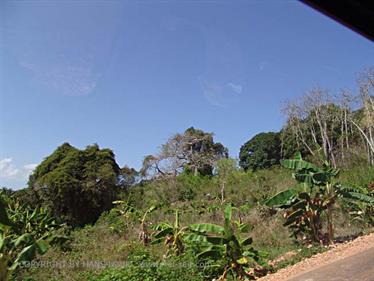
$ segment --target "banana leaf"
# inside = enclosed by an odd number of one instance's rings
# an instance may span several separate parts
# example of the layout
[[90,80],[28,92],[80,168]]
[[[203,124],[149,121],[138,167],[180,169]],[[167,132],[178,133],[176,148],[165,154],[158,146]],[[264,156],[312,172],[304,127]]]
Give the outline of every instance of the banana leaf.
[[224,234],[225,230],[222,226],[217,225],[208,223],[203,223],[199,224],[193,224],[189,225],[189,229],[196,232],[203,233],[211,233]]
[[279,207],[287,205],[289,205],[297,193],[295,190],[291,189],[288,189],[284,191],[278,193],[272,197],[266,200],[263,204],[269,207]]
[[184,240],[187,242],[201,244],[208,244],[206,236],[201,235],[192,233],[191,233],[184,235]]
[[295,159],[285,159],[280,161],[281,165],[286,168],[298,171],[304,169],[313,169],[318,170],[318,168],[313,164],[303,160]]
[[231,222],[232,214],[232,207],[229,203],[229,205],[227,205],[224,211],[224,215],[225,221],[229,223]]
[[167,227],[163,229],[156,233],[154,237],[156,238],[160,238],[164,237],[169,234],[172,234],[173,232],[173,228],[171,227]]
[[372,205],[374,205],[374,197],[360,193],[356,192],[343,192],[339,193],[343,196],[343,198],[349,199],[353,199],[355,201],[366,203]]

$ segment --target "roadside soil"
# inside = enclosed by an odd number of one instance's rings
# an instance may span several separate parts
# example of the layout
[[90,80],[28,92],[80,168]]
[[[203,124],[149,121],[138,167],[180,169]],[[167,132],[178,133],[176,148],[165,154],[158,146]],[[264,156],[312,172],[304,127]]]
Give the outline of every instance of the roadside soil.
[[[300,281],[305,280],[312,281],[353,280],[358,280],[362,281],[367,280],[374,281],[374,233],[359,237],[351,241],[330,246],[330,250],[326,252],[315,255],[291,266],[282,269],[277,272],[258,279],[260,281]],[[358,272],[352,272],[356,270]]]

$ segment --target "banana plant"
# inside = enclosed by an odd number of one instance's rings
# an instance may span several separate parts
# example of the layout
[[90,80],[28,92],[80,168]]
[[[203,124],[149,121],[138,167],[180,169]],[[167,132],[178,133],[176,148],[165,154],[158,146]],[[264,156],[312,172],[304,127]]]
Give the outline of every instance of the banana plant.
[[179,212],[177,209],[175,212],[175,219],[173,224],[167,222],[163,222],[159,224],[155,227],[156,232],[154,236],[155,239],[152,242],[152,244],[156,244],[160,243],[164,240],[164,244],[168,247],[167,255],[173,254],[178,255],[182,254],[185,248],[183,239],[186,234],[187,227],[181,227],[179,219]]
[[148,214],[152,212],[156,209],[156,206],[151,206],[151,207],[147,209],[140,220],[140,226],[139,239],[143,244],[145,246],[149,245],[149,244],[151,240],[151,236],[148,230],[148,226],[149,224],[146,220]]
[[340,186],[338,196],[339,198],[340,196],[343,202],[343,206],[347,209],[349,214],[353,219],[355,221],[360,221],[361,223],[365,223],[370,226],[374,226],[374,189],[366,188],[358,186],[354,186],[346,187]]
[[251,277],[250,271],[253,265],[258,265],[265,266],[266,264],[262,258],[264,256],[252,247],[252,238],[248,237],[242,238],[240,233],[248,231],[248,224],[244,224],[237,221],[233,221],[232,216],[232,211],[233,209],[231,205],[227,205],[224,212],[224,226],[209,223],[193,224],[188,227],[192,234],[186,235],[186,240],[191,243],[197,243],[201,246],[201,250],[198,254],[198,259],[213,259],[217,263],[213,265],[220,268],[221,274],[218,280],[226,280],[229,273],[230,274],[241,281]]
[[332,210],[337,198],[349,198],[356,202],[373,203],[373,197],[360,193],[354,192],[338,183],[335,179],[339,175],[339,170],[330,167],[329,163],[325,161],[322,167],[319,167],[302,159],[301,154],[297,153],[294,159],[281,160],[281,165],[286,168],[294,170],[292,176],[298,182],[297,186],[288,189],[277,194],[264,202],[264,204],[270,207],[275,207],[287,209],[285,216],[286,220],[285,225],[291,228],[295,237],[301,234],[309,236],[313,241],[322,242],[323,239],[321,218],[324,213],[327,219],[328,242],[332,243],[334,238],[333,221],[333,214]]
[[51,238],[52,231],[57,227],[53,219],[50,218],[43,208],[37,208],[33,211],[25,205],[22,205],[8,198],[8,202],[4,202],[3,198],[0,198],[0,280],[5,281],[9,280],[13,272],[27,262],[31,261],[36,257],[37,253],[43,254],[47,251],[48,239]]

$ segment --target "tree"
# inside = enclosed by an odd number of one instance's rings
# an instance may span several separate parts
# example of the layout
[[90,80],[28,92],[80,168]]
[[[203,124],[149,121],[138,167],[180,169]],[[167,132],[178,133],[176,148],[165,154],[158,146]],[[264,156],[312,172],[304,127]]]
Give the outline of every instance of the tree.
[[353,153],[357,155],[364,150],[369,164],[374,164],[374,99],[372,94],[374,90],[374,70],[370,69],[362,74],[358,83],[359,87],[359,94],[355,96],[345,90],[334,96],[326,90],[315,88],[309,91],[296,101],[289,102],[283,110],[287,117],[287,122],[281,132],[282,150],[282,157],[291,157],[296,151],[300,151],[303,155],[320,156],[330,162],[334,168],[338,166],[340,159],[344,165]]
[[155,155],[149,155],[144,158],[141,174],[145,177],[156,178],[161,178],[174,177],[185,170],[190,171],[195,175],[201,174],[204,175],[211,175],[213,170],[213,165],[218,159],[228,157],[228,150],[220,143],[214,142],[213,135],[212,133],[208,133],[201,130],[190,127],[182,134],[177,134],[171,137],[166,143],[162,145],[159,153]]
[[245,170],[252,169],[252,170],[268,168],[276,164],[278,164],[281,157],[281,147],[280,134],[273,132],[266,133],[260,133],[256,135],[242,146],[240,150],[239,159],[240,160],[239,165]]
[[313,155],[321,148],[325,159],[332,163],[333,166],[336,167],[336,154],[339,138],[343,135],[345,127],[341,128],[342,110],[343,109],[338,106],[336,101],[328,91],[319,88],[315,88],[307,92],[298,102],[289,102],[284,109],[284,111],[288,119],[286,127],[289,127],[288,132],[291,132],[296,142],[298,147],[304,147],[308,154]]
[[65,143],[59,147],[38,166],[30,177],[29,182],[29,186],[37,196],[38,200],[45,204],[51,211],[54,216],[63,218],[73,225],[82,225],[93,222],[98,218],[102,211],[107,210],[111,207],[117,191],[118,177],[120,173],[120,169],[115,160],[113,152],[109,149],[99,149],[98,145],[87,146],[86,150],[80,150],[67,143]]
[[368,161],[371,165],[374,165],[374,99],[373,95],[374,91],[374,68],[369,68],[366,72],[362,73],[360,78],[359,85],[359,96],[362,107],[362,118],[356,122],[352,118],[350,121],[358,130],[362,136],[365,141],[366,148]]
[[221,189],[221,204],[223,204],[225,199],[225,189],[227,182],[229,178],[237,168],[235,160],[230,158],[225,158],[218,160],[215,165],[215,167]]
[[121,188],[126,189],[132,186],[138,182],[139,178],[139,172],[134,169],[127,166],[124,166],[124,167],[120,169],[119,180],[119,182],[118,183]]

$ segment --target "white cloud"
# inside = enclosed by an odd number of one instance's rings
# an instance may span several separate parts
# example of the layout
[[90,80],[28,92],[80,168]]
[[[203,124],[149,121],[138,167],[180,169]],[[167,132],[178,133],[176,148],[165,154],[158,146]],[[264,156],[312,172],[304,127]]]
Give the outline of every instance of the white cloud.
[[227,84],[228,86],[232,88],[235,93],[240,94],[242,93],[242,87],[243,89],[242,85],[238,84],[235,84],[230,82],[230,83]]
[[12,158],[5,158],[0,160],[0,179],[9,180],[14,180],[16,179],[21,180],[25,180],[30,175],[32,171],[36,168],[37,164],[26,164],[19,168],[15,165]]
[[0,160],[0,178],[11,178],[16,177],[19,172],[19,168],[18,170],[12,162],[14,160],[11,158],[5,158]]
[[38,164],[27,164],[23,166],[23,170],[28,174],[29,174],[36,168]]
[[227,107],[232,106],[239,101],[242,90],[242,85],[238,84],[235,84],[231,82],[227,83],[221,82],[214,82],[204,81],[202,84],[202,88],[204,96],[210,104],[220,107]]
[[36,80],[50,88],[64,95],[75,96],[86,95],[91,93],[97,87],[97,79],[101,76],[92,70],[92,67],[83,63],[74,63],[56,62],[56,64],[39,62],[38,64],[25,61],[20,61],[19,64],[33,73]]

